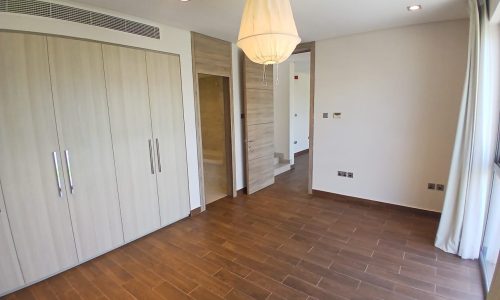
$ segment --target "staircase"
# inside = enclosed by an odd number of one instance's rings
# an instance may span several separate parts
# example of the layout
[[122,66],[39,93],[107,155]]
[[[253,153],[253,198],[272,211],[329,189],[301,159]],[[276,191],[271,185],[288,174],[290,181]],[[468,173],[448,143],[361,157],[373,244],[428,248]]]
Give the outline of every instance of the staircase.
[[289,160],[284,159],[284,154],[282,153],[275,153],[274,156],[274,175],[276,176],[290,170],[291,169]]

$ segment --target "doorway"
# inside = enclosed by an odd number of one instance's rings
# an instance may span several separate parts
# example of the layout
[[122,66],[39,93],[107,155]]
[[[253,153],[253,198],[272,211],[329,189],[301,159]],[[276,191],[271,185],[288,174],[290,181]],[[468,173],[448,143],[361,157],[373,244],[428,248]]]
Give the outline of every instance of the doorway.
[[290,86],[290,104],[291,108],[290,123],[291,132],[290,141],[291,156],[295,157],[309,153],[310,115],[310,52],[295,54],[291,56],[291,66],[290,70],[292,80]]
[[277,70],[275,81],[279,79],[279,83],[276,87],[274,96],[275,116],[275,175],[281,174],[295,167],[295,161],[300,155],[301,167],[294,172],[304,172],[309,173],[309,158],[308,156],[311,142],[310,137],[312,131],[311,122],[312,95],[311,90],[311,51],[291,55],[289,59],[281,64]]
[[207,205],[232,194],[232,173],[231,150],[230,109],[230,92],[229,77],[204,74],[198,74],[199,104],[201,136],[205,201]]

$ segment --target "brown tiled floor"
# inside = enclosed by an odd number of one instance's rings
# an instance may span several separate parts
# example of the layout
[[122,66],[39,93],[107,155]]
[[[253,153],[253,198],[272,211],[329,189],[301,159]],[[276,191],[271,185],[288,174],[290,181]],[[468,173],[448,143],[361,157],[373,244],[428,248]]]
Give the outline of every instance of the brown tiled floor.
[[254,195],[221,200],[211,205],[206,213],[187,219],[66,272],[9,296],[10,299],[79,299],[210,299],[435,299],[483,299],[477,262],[461,260],[434,248],[432,244],[438,221],[436,217],[418,215],[405,210],[306,196],[306,174],[307,156],[298,157],[296,169],[277,178],[275,185]]

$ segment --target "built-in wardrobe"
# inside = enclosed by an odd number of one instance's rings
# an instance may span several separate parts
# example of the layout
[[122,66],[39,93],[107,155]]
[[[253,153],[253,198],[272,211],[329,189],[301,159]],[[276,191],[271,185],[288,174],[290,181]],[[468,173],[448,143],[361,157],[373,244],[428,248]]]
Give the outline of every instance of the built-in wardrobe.
[[0,295],[38,281],[104,253],[185,217],[190,214],[179,55],[168,54],[81,40],[23,33],[0,32]]

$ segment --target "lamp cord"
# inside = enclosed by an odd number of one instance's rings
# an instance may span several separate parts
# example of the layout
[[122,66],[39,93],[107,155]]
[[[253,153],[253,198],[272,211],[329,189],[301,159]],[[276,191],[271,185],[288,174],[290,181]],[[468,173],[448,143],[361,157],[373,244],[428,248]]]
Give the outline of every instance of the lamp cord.
[[[266,64],[263,64],[263,69],[262,82],[264,86],[267,86],[267,79]],[[276,64],[276,85],[279,85],[279,64]]]
[[267,86],[266,70],[266,66],[267,65],[263,64],[263,85],[266,86]]

